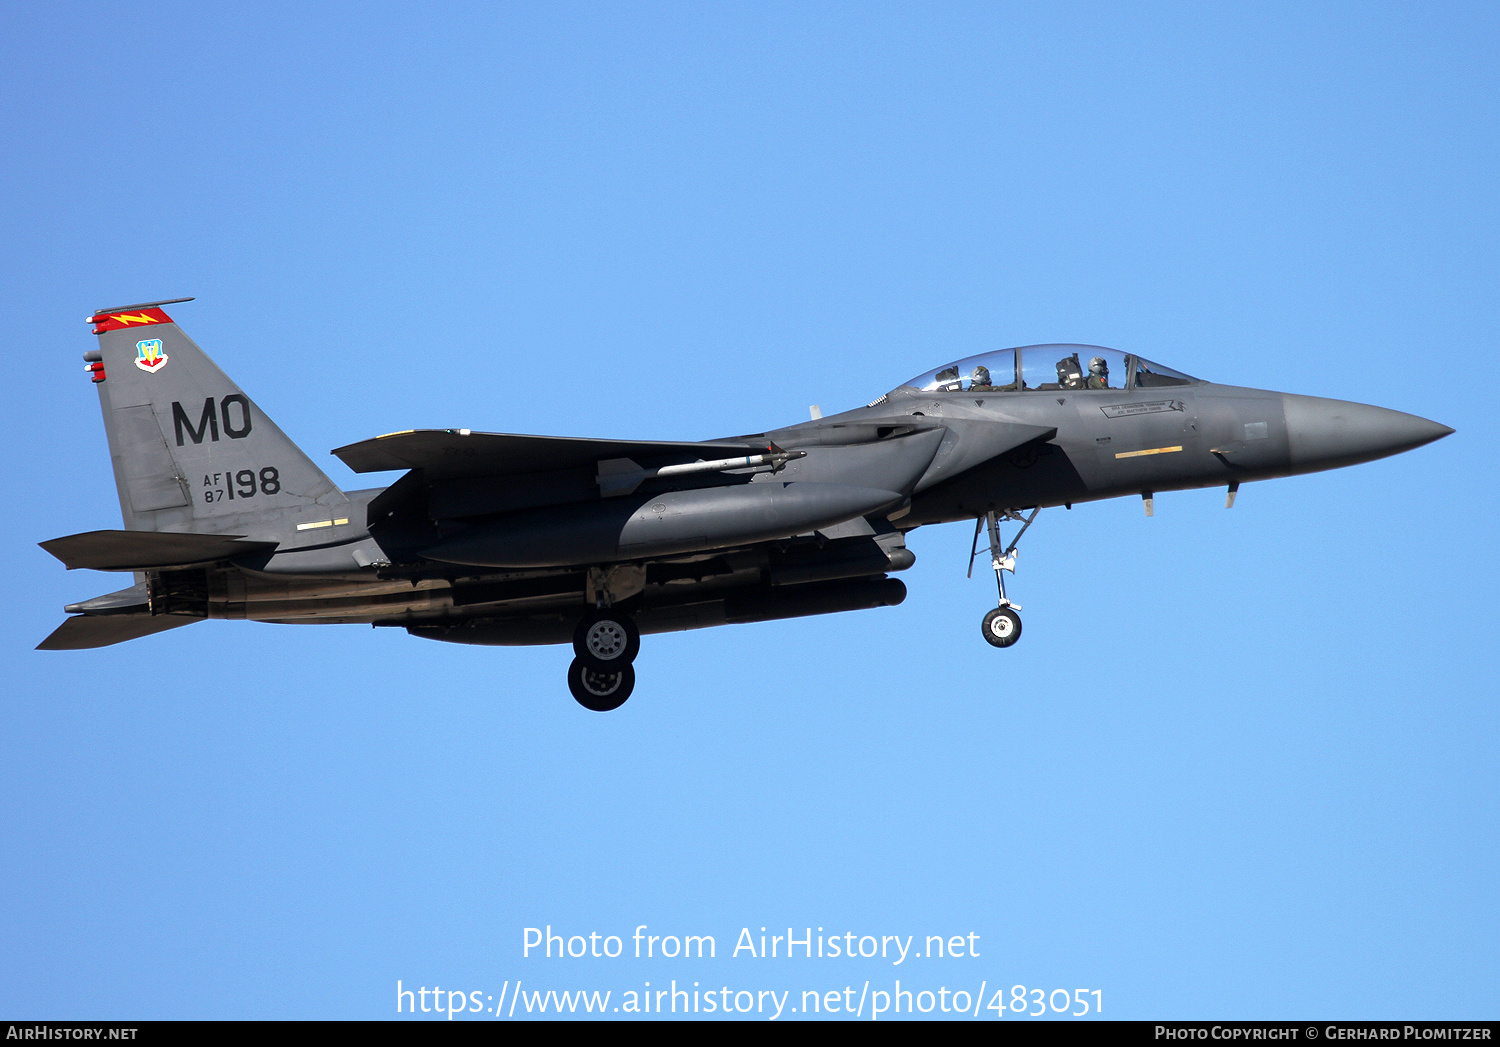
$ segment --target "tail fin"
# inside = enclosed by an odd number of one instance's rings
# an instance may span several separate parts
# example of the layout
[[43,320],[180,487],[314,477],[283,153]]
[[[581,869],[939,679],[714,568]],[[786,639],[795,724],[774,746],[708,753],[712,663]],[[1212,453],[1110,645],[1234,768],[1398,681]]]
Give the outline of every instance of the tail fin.
[[348,499],[324,474],[159,307],[191,298],[97,311],[89,320],[99,338],[98,348],[84,355],[98,389],[125,527],[132,530],[223,531],[242,527],[246,515],[282,515],[301,506],[337,507]]

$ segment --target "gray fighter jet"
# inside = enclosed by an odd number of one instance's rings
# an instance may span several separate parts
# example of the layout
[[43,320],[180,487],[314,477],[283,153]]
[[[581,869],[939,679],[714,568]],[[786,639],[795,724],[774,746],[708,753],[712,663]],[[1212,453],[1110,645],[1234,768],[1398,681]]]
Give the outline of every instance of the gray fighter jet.
[[[1222,485],[1230,506],[1241,483],[1366,462],[1421,446],[1454,431],[1421,417],[1349,402],[1212,384],[1132,354],[1086,345],[1041,345],[995,351],[945,364],[852,411],[760,433],[701,442],[580,439],[449,430],[408,430],[350,444],[332,452],[357,473],[404,471],[389,487],[343,492],[161,310],[179,299],[97,311],[89,318],[99,345],[83,355],[98,390],[125,528],[87,532],[40,543],[68,567],[135,573],[134,586],[66,607],[72,615],[39,646],[49,650],[95,648],[212,618],[395,626],[426,639],[485,645],[573,644],[568,686],[581,705],[599,712],[619,707],[631,693],[641,634],[893,606],[905,599],[904,583],[889,576],[914,564],[905,535],[925,524],[975,520],[975,555],[985,534],[1000,598],[983,619],[982,638],[1001,649],[1021,637],[1020,608],[1006,597],[1004,573],[1014,571],[1017,542],[1043,507],[1138,495],[1150,516],[1155,492]],[[1001,525],[1019,524],[1007,543]]]

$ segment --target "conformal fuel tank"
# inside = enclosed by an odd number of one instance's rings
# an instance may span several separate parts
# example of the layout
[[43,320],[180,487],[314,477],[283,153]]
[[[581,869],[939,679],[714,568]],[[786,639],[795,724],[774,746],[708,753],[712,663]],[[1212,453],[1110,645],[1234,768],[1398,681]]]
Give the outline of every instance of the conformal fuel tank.
[[433,560],[467,565],[516,568],[592,564],[675,555],[789,537],[899,505],[904,496],[892,491],[819,482],[759,482],[619,498],[519,512],[475,526],[420,552]]

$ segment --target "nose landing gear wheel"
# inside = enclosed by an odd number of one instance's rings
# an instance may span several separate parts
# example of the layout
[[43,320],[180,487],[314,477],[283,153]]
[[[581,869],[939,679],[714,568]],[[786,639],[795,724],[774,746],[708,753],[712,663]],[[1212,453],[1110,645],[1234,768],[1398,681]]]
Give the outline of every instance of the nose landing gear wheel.
[[1016,643],[1020,637],[1022,629],[1021,618],[1011,607],[996,607],[983,616],[982,631],[985,641],[998,648],[1006,648]]
[[613,672],[630,664],[639,652],[640,642],[639,630],[629,615],[606,609],[592,612],[581,620],[574,633],[574,649],[578,659],[596,670]]
[[620,707],[631,696],[635,683],[635,673],[632,665],[626,664],[614,671],[601,671],[591,668],[580,659],[574,659],[568,670],[567,676],[569,688],[575,699],[585,708],[597,712],[608,712]]

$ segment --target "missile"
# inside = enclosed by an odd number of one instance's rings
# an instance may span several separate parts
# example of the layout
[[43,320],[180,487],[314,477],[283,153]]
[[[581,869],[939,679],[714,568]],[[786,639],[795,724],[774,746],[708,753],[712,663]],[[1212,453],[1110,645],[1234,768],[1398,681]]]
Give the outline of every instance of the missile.
[[672,478],[700,474],[769,466],[774,471],[789,461],[806,457],[806,452],[800,451],[787,452],[776,449],[774,443],[766,454],[670,465],[647,469],[641,467],[630,458],[607,459],[598,462],[596,480],[602,497],[616,497],[633,493],[642,482],[656,478]]

